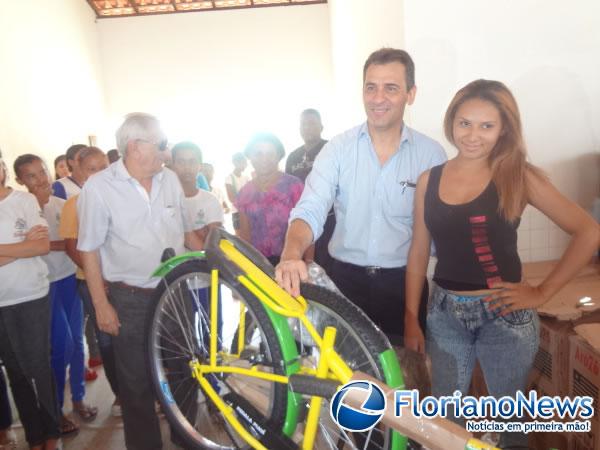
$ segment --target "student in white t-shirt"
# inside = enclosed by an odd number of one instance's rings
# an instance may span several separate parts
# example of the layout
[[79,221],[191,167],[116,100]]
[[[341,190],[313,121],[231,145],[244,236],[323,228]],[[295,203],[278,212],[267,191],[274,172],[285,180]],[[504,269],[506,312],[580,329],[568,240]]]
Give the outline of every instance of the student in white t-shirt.
[[50,344],[49,340],[50,312],[48,270],[41,256],[47,254],[50,248],[47,224],[33,195],[6,187],[7,170],[0,154],[0,356],[6,369],[14,399],[19,411],[27,442],[32,449],[55,449],[60,437],[58,408],[50,360]]
[[[30,154],[20,155],[15,161],[14,168],[18,183],[27,187],[28,191],[36,197],[49,227],[50,253],[43,258],[48,267],[50,286],[50,296],[52,308],[51,337],[51,363],[54,371],[57,389],[59,408],[63,408],[66,377],[66,368],[69,367],[69,379],[74,412],[85,421],[93,420],[97,414],[97,408],[86,405],[83,400],[85,393],[84,368],[83,323],[82,303],[78,295],[75,274],[76,266],[66,253],[64,240],[60,239],[58,231],[62,209],[65,200],[52,195],[49,173],[45,164],[38,156]],[[67,434],[78,431],[79,426],[63,414],[61,421],[61,434]]]
[[228,175],[225,180],[225,186],[228,198],[231,205],[232,218],[234,230],[237,232],[239,228],[239,214],[234,205],[239,192],[244,186],[251,179],[249,175],[245,172],[248,164],[245,155],[241,152],[233,155],[232,160],[234,167],[233,172]]
[[224,218],[223,210],[218,199],[213,193],[197,188],[196,183],[196,177],[199,172],[202,161],[202,154],[200,148],[191,142],[182,142],[177,144],[171,149],[172,161],[172,168],[178,176],[185,194],[186,219],[190,227],[204,243],[205,239],[210,227],[222,226]]

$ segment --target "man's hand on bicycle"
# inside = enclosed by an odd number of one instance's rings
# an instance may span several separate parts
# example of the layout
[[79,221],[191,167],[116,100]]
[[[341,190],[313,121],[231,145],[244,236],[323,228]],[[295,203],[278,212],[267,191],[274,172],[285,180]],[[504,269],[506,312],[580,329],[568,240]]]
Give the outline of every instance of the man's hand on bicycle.
[[278,284],[290,294],[295,297],[300,296],[300,283],[308,280],[308,272],[306,263],[301,259],[289,259],[287,260],[283,260],[275,267],[275,278]]

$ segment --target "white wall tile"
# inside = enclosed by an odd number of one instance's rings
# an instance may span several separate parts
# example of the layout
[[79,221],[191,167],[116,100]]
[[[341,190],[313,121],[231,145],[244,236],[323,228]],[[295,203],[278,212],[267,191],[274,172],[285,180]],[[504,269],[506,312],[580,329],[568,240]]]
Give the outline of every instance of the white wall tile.
[[546,247],[542,247],[544,248],[535,248],[531,249],[531,261],[533,262],[538,261],[542,261],[551,259],[553,259],[549,257],[548,248]]
[[532,249],[547,248],[549,244],[549,231],[545,229],[534,229],[531,231],[530,244],[530,248]]
[[531,215],[532,207],[527,206],[524,211],[522,215],[520,224],[518,230],[520,232],[529,230],[531,227]]
[[549,246],[563,247],[567,246],[570,240],[570,236],[558,227],[553,227],[550,232],[549,237]]
[[518,252],[520,258],[522,263],[530,262],[531,260],[531,253],[530,249],[519,249]]
[[550,222],[548,218],[542,213],[536,209],[532,209],[531,224],[531,229],[546,229],[550,226]]
[[548,259],[552,260],[556,260],[561,258],[566,248],[567,247],[563,246],[558,247],[554,246],[548,248]]
[[531,247],[531,231],[529,230],[521,230],[519,229],[517,237],[518,237],[518,242],[517,242],[519,251],[520,250],[525,249],[530,249]]

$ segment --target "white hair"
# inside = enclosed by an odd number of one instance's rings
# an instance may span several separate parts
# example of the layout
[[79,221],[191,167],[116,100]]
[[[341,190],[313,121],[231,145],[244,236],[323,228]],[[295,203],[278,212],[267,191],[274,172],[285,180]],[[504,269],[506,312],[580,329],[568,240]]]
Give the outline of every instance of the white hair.
[[162,133],[159,120],[151,114],[139,112],[135,112],[126,115],[123,124],[116,130],[116,138],[117,148],[122,157],[126,157],[127,146],[130,141],[140,139],[140,140],[151,138],[156,133]]

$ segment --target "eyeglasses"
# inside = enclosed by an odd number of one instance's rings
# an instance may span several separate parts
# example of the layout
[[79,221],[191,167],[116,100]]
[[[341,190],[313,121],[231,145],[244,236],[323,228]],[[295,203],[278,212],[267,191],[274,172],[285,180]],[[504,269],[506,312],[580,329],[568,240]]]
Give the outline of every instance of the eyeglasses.
[[167,150],[168,146],[168,140],[166,139],[156,142],[148,140],[142,139],[137,139],[137,141],[149,143],[156,146],[158,150],[162,152]]

